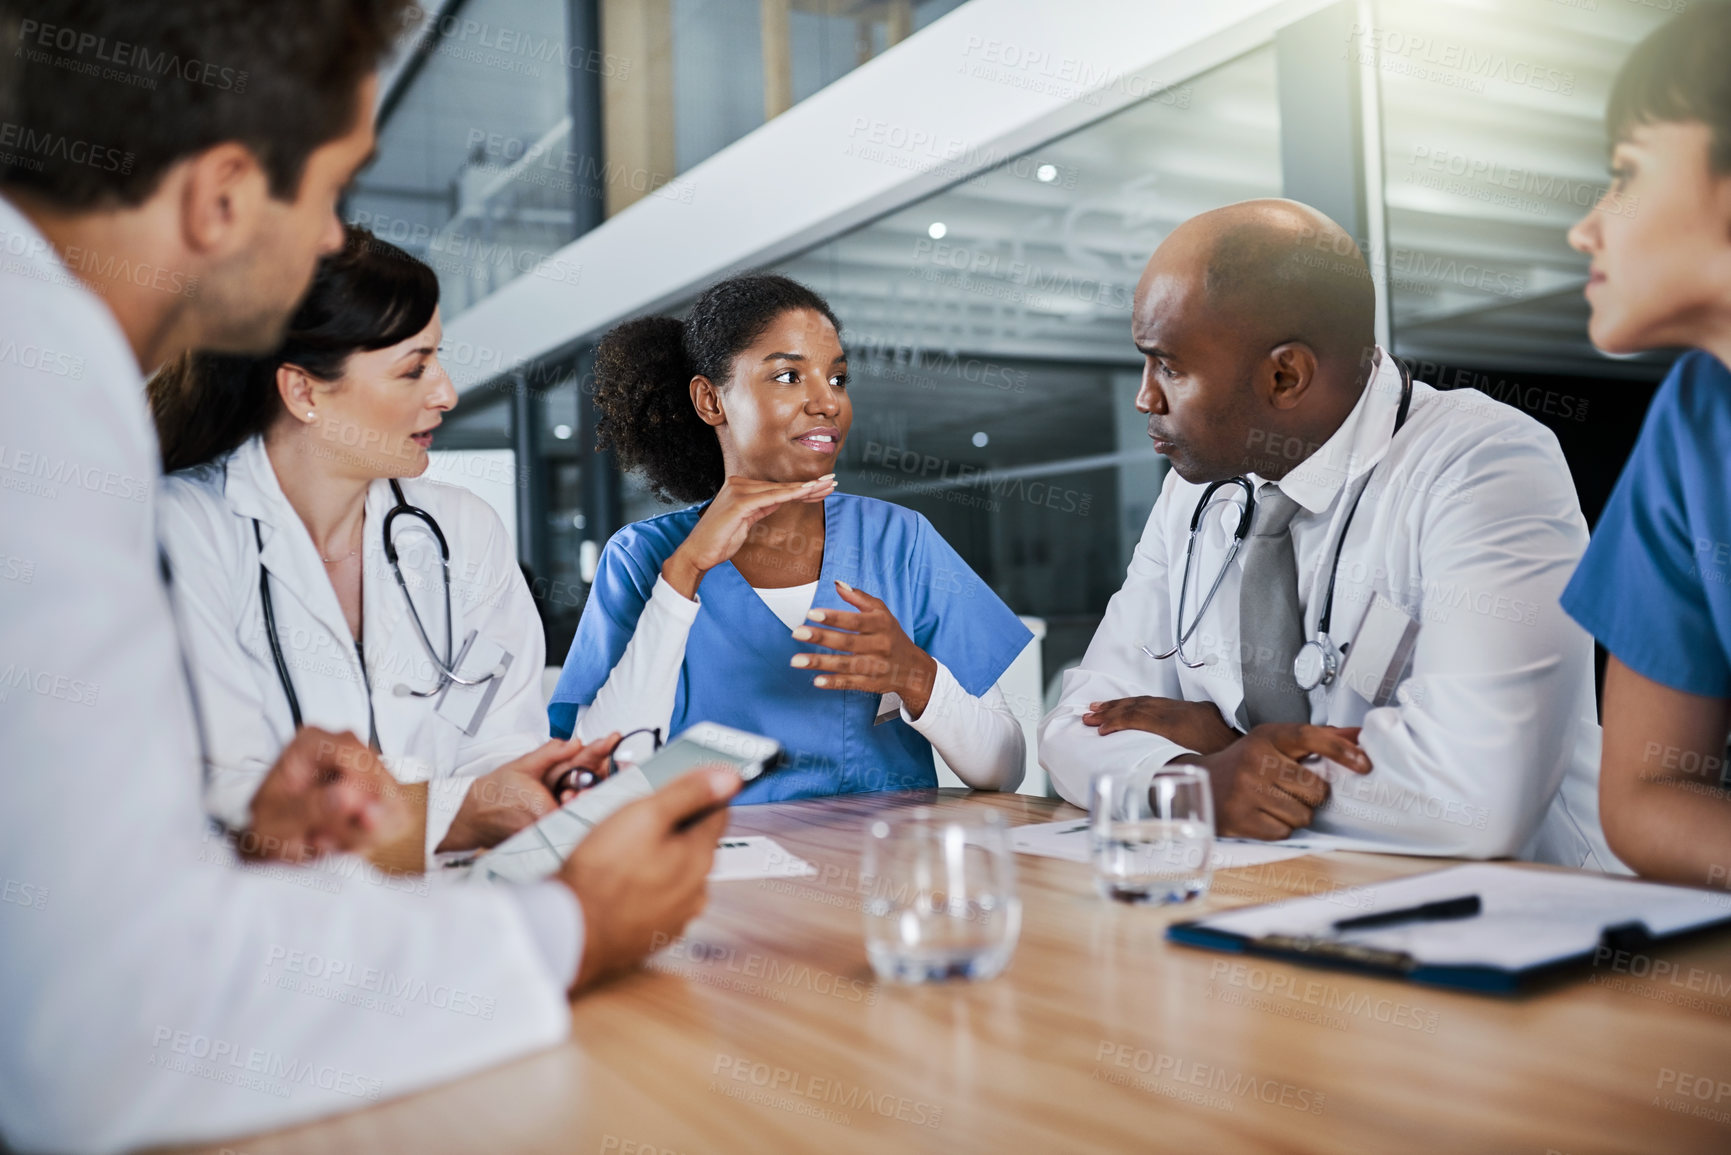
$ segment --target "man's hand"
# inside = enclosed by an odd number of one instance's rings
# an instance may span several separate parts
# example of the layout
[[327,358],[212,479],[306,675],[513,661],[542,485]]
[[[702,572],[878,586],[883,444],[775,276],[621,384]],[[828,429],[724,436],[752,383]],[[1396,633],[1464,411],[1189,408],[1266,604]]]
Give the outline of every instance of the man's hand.
[[1199,758],[1183,758],[1176,761],[1198,763],[1209,771],[1219,835],[1279,841],[1309,823],[1314,810],[1329,794],[1329,782],[1299,764],[1298,760],[1314,754],[1325,756],[1350,770],[1366,774],[1372,767],[1367,755],[1356,744],[1360,729],[1277,723],[1257,726],[1222,750]]
[[302,727],[283,751],[252,800],[252,825],[237,838],[237,847],[244,858],[307,862],[323,854],[339,852],[364,853],[399,838],[412,822],[409,802],[403,790],[370,749],[351,734],[338,735],[312,727]]
[[1157,734],[1203,755],[1218,753],[1242,736],[1226,723],[1213,702],[1195,702],[1159,697],[1139,696],[1092,703],[1081,719],[1083,724],[1096,727],[1101,736],[1125,730],[1138,730]]
[[[658,934],[673,939],[703,908],[717,841],[727,828],[728,816],[723,804],[741,788],[741,780],[731,768],[709,767],[694,770],[608,817],[578,846],[556,876],[577,893],[586,926],[582,958],[573,994],[635,965],[650,953]],[[700,819],[686,829],[678,828],[692,818]]]
[[443,852],[493,847],[529,825],[575,795],[573,791],[563,791],[563,797],[555,799],[550,787],[560,776],[573,767],[589,770],[599,780],[605,773],[607,759],[620,737],[615,734],[586,745],[579,739],[549,741],[536,750],[474,780],[450,828],[437,850]]

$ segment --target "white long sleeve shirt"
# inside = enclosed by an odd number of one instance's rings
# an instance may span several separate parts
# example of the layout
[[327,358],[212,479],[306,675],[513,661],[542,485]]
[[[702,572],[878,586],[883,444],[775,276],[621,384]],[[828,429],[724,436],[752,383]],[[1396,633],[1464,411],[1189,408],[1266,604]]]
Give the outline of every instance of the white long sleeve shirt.
[[[659,576],[628,645],[593,702],[578,709],[574,733],[588,740],[645,727],[656,727],[667,739],[689,632],[701,602],[686,598]],[[903,706],[900,717],[929,741],[959,778],[974,789],[1013,790],[1022,782],[1026,740],[998,685],[994,685],[980,698],[968,693],[940,661],[927,708],[915,719]],[[772,591],[763,599],[780,615],[782,606],[781,591]],[[808,593],[797,616],[789,626],[796,625],[812,602]]]
[[[1291,523],[1308,638],[1314,636],[1346,510],[1374,467],[1340,560],[1331,635],[1349,644],[1377,593],[1420,622],[1415,650],[1393,703],[1376,708],[1343,682],[1310,691],[1311,722],[1363,729],[1360,742],[1375,768],[1363,777],[1325,760],[1332,796],[1315,811],[1312,829],[1357,840],[1365,849],[1469,857],[1518,856],[1596,869],[1623,870],[1604,842],[1597,811],[1599,728],[1595,719],[1592,641],[1560,608],[1557,599],[1585,548],[1587,532],[1568,468],[1553,434],[1528,416],[1472,390],[1443,393],[1415,382],[1408,424],[1390,441],[1401,390],[1398,368],[1381,352],[1379,369],[1336,434],[1277,483],[1302,508]],[[1230,724],[1243,701],[1238,622],[1243,556],[1234,561],[1185,650],[1200,669],[1148,657],[1173,645],[1191,519],[1203,489],[1170,472],[1127,571],[1079,667],[1065,673],[1059,705],[1041,722],[1040,758],[1061,796],[1086,807],[1090,775],[1105,769],[1162,765],[1191,751],[1157,734],[1125,730],[1103,737],[1080,720],[1092,702],[1140,695],[1214,703]],[[1203,518],[1188,579],[1185,628],[1221,567],[1242,507],[1229,488]]]
[[[306,725],[376,737],[382,761],[399,781],[428,784],[427,855],[442,842],[474,779],[542,746],[550,737],[541,684],[546,652],[542,627],[504,527],[486,501],[460,487],[413,478],[401,480],[407,501],[435,518],[449,547],[452,656],[474,635],[458,673],[471,679],[487,672],[481,657],[502,651],[511,657],[497,685],[478,692],[489,704],[472,735],[460,723],[469,711],[438,712],[437,699],[395,692],[436,689],[440,680],[384,552],[383,522],[396,501],[387,481],[373,481],[366,496],[362,544],[363,643],[357,646],[311,536],[283,493],[260,437],[218,461],[177,473],[162,484],[158,533],[172,568],[174,605],[201,711],[208,776],[206,808],[233,829],[249,826],[251,799],[295,730],[288,698],[274,660],[259,581],[261,565],[269,574],[276,638]],[[447,637],[443,565],[432,530],[421,520],[399,514],[391,536],[420,622],[443,661]]]
[[112,313],[62,265],[30,222],[2,199],[0,206],[0,551],[28,562],[29,579],[0,579],[0,879],[7,894],[31,899],[0,904],[0,1133],[11,1148],[102,1152],[269,1130],[418,1090],[558,1042],[569,1032],[568,988],[581,947],[575,900],[556,882],[521,891],[389,879],[347,857],[309,868],[242,868],[203,814],[198,734],[155,538],[157,451],[138,366]]

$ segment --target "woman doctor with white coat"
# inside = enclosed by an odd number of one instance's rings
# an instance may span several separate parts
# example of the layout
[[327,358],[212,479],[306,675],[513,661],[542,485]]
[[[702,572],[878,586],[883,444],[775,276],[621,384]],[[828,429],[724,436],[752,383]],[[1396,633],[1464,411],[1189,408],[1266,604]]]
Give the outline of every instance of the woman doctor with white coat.
[[[492,846],[556,805],[545,783],[595,755],[579,742],[551,741],[541,691],[544,645],[541,623],[502,524],[486,502],[463,488],[422,480],[434,431],[457,397],[436,356],[441,335],[436,275],[426,265],[362,230],[349,228],[344,249],[325,259],[275,355],[261,358],[198,356],[159,372],[149,386],[167,470],[159,528],[205,734],[207,810],[234,831],[253,829],[253,797],[300,724],[353,733],[371,745],[399,783],[427,783],[425,855]],[[395,825],[410,805],[386,790],[373,820]]]

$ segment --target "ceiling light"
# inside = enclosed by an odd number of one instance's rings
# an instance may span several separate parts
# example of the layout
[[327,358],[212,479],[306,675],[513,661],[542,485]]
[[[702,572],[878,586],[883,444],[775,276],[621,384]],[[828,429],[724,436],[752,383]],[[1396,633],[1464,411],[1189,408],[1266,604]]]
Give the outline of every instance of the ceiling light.
[[942,221],[937,221],[930,224],[927,230],[928,236],[934,240],[942,240],[947,234],[947,227]]

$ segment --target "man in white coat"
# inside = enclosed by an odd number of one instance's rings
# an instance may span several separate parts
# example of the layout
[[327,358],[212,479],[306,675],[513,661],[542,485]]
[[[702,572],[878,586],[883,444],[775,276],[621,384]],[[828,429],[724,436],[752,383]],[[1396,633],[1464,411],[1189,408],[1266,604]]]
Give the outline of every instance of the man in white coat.
[[[402,4],[368,0],[78,2],[0,0],[0,120],[27,128],[29,144],[0,157],[0,876],[0,1146],[101,1152],[265,1130],[402,1094],[562,1040],[569,1028],[568,994],[636,962],[701,909],[721,813],[682,832],[678,825],[736,790],[732,775],[698,771],[602,823],[553,881],[522,888],[381,885],[371,872],[245,867],[203,819],[198,734],[155,540],[157,453],[142,376],[184,348],[270,349],[321,255],[341,243],[335,198],[372,151],[377,59],[401,27]],[[258,804],[299,820],[307,845],[364,846],[376,760],[355,738],[303,730],[272,770]],[[306,959],[364,992],[397,991],[387,1015],[306,990]],[[147,95],[117,74],[130,68],[154,82]],[[198,65],[151,73],[169,53]]]
[[1220,834],[1269,839],[1319,831],[1365,849],[1472,857],[1520,855],[1595,869],[1623,869],[1605,845],[1597,817],[1597,748],[1591,640],[1557,605],[1588,537],[1570,475],[1554,435],[1523,413],[1467,389],[1446,394],[1411,379],[1373,339],[1374,288],[1355,242],[1324,215],[1292,201],[1259,200],[1208,212],[1173,230],[1149,262],[1134,297],[1132,336],[1146,363],[1137,405],[1170,469],[1127,573],[1079,667],[1065,673],[1060,704],[1041,724],[1040,758],[1062,797],[1087,807],[1092,773],[1197,762],[1209,771]]

